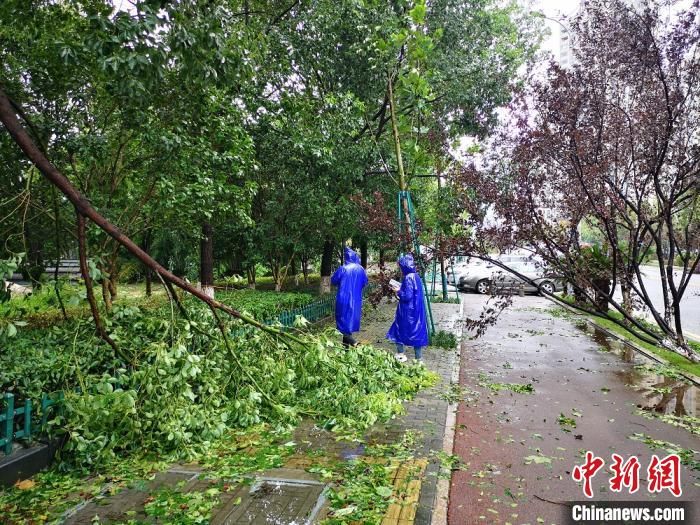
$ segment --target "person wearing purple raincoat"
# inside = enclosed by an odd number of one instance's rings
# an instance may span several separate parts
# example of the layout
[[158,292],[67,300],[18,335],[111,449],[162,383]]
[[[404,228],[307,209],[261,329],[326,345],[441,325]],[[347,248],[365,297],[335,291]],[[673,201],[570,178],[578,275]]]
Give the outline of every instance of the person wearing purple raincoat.
[[427,326],[427,320],[422,281],[416,270],[415,262],[412,255],[408,254],[401,257],[398,262],[403,275],[401,286],[397,292],[398,302],[394,321],[385,337],[396,344],[397,348],[396,359],[404,363],[407,359],[404,346],[413,346],[415,351],[415,358],[417,363],[422,363],[422,348],[428,345],[429,341]]
[[338,268],[331,277],[331,284],[338,287],[335,310],[336,327],[343,335],[343,346],[353,346],[357,343],[352,336],[353,332],[359,331],[362,312],[362,290],[368,281],[365,269],[361,266],[358,254],[349,247],[344,248],[344,265]]

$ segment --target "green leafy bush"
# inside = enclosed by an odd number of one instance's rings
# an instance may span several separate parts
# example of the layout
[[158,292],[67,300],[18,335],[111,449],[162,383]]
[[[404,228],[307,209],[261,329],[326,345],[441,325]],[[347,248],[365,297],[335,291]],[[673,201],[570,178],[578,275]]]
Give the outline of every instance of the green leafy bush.
[[149,311],[133,306],[115,306],[113,314],[107,321],[112,337],[133,360],[128,365],[117,362],[110,347],[94,336],[94,328],[88,320],[70,322],[48,329],[21,331],[10,350],[0,357],[0,389],[12,389],[19,396],[36,398],[41,391],[65,390],[65,413],[53,422],[54,431],[69,433],[64,458],[81,467],[94,467],[127,453],[146,451],[170,458],[188,458],[206,449],[229,428],[246,428],[261,422],[283,426],[297,423],[302,416],[311,417],[328,428],[360,430],[401,411],[401,401],[434,380],[434,376],[420,367],[407,367],[397,363],[387,352],[365,345],[346,351],[331,333],[305,334],[307,344],[289,347],[270,336],[232,321],[227,323],[230,344],[228,348],[209,311],[198,304],[189,306],[190,320],[171,316],[170,306]]
[[125,261],[120,264],[118,275],[117,275],[119,283],[135,283],[141,281],[144,277],[145,271],[142,264],[134,261]]
[[431,346],[439,347],[446,349],[455,349],[457,346],[457,341],[456,337],[453,333],[446,331],[442,330],[437,332],[432,336],[431,341]]

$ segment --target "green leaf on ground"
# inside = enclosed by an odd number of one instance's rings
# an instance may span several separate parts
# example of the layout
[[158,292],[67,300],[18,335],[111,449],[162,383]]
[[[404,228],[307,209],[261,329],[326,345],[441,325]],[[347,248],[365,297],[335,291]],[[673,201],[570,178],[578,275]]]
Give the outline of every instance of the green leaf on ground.
[[539,455],[531,455],[524,458],[524,461],[526,465],[534,464],[538,464],[551,465],[552,461],[550,457]]

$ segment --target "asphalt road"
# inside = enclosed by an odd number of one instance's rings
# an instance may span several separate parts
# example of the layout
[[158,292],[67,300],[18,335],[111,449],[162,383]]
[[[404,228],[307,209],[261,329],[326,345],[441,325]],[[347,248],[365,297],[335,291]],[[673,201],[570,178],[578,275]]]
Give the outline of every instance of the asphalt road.
[[[464,341],[462,348],[460,382],[463,391],[457,414],[454,454],[461,459],[461,467],[453,473],[450,490],[448,523],[458,525],[487,524],[563,524],[572,501],[585,500],[581,485],[572,479],[573,467],[583,464],[586,450],[605,460],[605,465],[592,480],[594,496],[590,501],[700,501],[700,454],[689,452],[681,472],[682,496],[677,500],[666,490],[658,494],[650,494],[648,468],[655,453],[660,459],[666,456],[669,447],[698,450],[699,438],[688,431],[668,424],[657,418],[663,414],[699,416],[700,394],[696,387],[637,368],[645,359],[626,347],[608,341],[598,333],[589,333],[586,322],[579,326],[562,314],[551,315],[551,302],[538,296],[515,297],[515,303],[481,339]],[[639,462],[640,489],[632,495],[625,489],[620,493],[611,491],[609,484],[613,452],[627,460],[635,456]],[[467,317],[476,318],[489,298],[470,293],[463,297]],[[513,391],[502,386],[507,385],[532,385],[532,392]]]
[[[700,274],[693,274],[687,289],[681,302],[681,309],[683,326],[686,337],[690,337],[700,342]],[[663,297],[660,277],[658,267],[652,266],[643,266],[644,284],[655,306],[659,312],[663,313]],[[652,318],[648,312],[641,312],[647,317]],[[680,278],[680,271],[678,275]],[[617,296],[619,299],[619,292]]]

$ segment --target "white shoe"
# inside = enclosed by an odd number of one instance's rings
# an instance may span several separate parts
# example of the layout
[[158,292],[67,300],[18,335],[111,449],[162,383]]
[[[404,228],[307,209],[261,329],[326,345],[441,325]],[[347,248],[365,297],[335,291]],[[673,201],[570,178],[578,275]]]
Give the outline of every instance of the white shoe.
[[414,364],[417,366],[425,366],[422,358],[418,358],[414,359]]
[[404,363],[408,360],[405,354],[403,353],[399,353],[395,354],[395,357],[398,362]]

